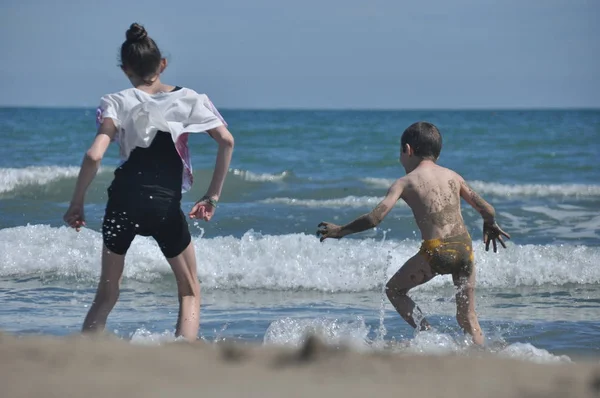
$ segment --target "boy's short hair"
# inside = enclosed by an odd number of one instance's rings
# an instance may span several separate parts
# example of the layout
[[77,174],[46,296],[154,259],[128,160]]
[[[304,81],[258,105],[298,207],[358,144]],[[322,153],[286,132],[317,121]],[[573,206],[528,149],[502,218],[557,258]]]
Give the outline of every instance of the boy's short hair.
[[403,133],[401,139],[401,149],[404,153],[406,144],[409,144],[413,150],[415,155],[427,159],[437,160],[440,154],[442,146],[442,137],[437,127],[431,123],[425,122],[416,122],[407,128]]

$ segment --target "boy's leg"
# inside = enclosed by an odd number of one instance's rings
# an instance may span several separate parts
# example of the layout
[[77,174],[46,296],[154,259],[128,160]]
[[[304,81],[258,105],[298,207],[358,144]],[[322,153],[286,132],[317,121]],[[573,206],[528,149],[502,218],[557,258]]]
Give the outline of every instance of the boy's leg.
[[475,268],[473,265],[470,275],[464,272],[453,274],[453,281],[458,290],[456,294],[457,315],[456,316],[459,326],[467,333],[471,335],[475,344],[483,347],[484,338],[475,310]]
[[428,281],[434,276],[430,266],[425,258],[422,255],[418,254],[408,260],[392,278],[388,282],[386,286],[386,293],[388,298],[402,318],[414,328],[417,327],[413,313],[417,312],[420,319],[420,330],[425,330],[430,328],[429,322],[423,317],[421,311],[411,299],[407,295],[409,290]]
[[109,314],[118,300],[119,294],[120,284],[124,267],[124,262],[125,256],[116,254],[112,252],[103,244],[102,253],[102,267],[100,279],[94,300],[83,323],[82,332],[88,332],[103,331]]
[[196,261],[193,243],[191,241],[184,251],[175,257],[167,259],[174,273],[177,283],[179,303],[179,312],[175,335],[182,336],[186,339],[194,342],[197,338],[199,326],[200,298],[200,286],[197,275]]

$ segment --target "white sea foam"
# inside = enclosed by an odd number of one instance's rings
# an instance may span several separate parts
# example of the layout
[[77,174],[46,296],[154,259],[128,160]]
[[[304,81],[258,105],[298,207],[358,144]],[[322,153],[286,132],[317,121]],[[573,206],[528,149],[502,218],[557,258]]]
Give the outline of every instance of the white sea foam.
[[[387,277],[391,276],[420,247],[416,240],[378,242],[372,239],[329,241],[320,243],[315,236],[300,234],[270,236],[248,231],[241,239],[229,236],[208,239],[195,237],[194,242],[198,258],[198,273],[204,288],[221,289],[311,290],[331,292],[378,291]],[[0,276],[47,276],[94,281],[100,273],[101,234],[86,228],[79,233],[65,227],[55,228],[44,225],[30,225],[0,230]],[[600,248],[569,245],[517,245],[509,243],[508,249],[496,254],[483,251],[482,241],[474,241],[479,287],[484,288],[526,286],[600,283]],[[158,247],[151,238],[137,237],[130,249],[125,270],[125,277],[140,281],[156,280],[171,272]],[[415,289],[417,291],[434,291],[442,286],[451,286],[451,279],[445,275]],[[386,260],[389,252],[391,261]]]
[[[506,184],[478,181],[471,181],[470,185],[483,195],[492,195],[506,197],[600,197],[600,185],[570,184]],[[30,185],[45,185],[63,179],[76,177],[80,168],[76,166],[31,166],[23,168],[0,168],[0,193],[8,192],[20,187]],[[229,169],[230,174],[249,182],[281,182],[293,175],[288,170],[280,173],[256,173],[248,170],[236,169]],[[361,181],[370,186],[377,188],[388,188],[393,181],[392,179],[376,178],[362,178]],[[286,198],[267,199],[280,202],[287,200],[296,204],[301,203],[300,199]],[[332,201],[352,201],[353,196],[348,198],[332,199]],[[99,172],[110,172],[113,168],[103,167]],[[369,202],[375,199],[368,198]],[[309,199],[306,203],[312,203]]]
[[[334,345],[342,345],[358,351],[378,350],[382,349],[414,354],[437,355],[453,354],[458,355],[477,355],[477,351],[471,350],[472,342],[464,336],[456,337],[446,333],[440,333],[436,331],[421,332],[395,343],[387,344],[378,341],[379,337],[373,339],[369,338],[370,328],[360,317],[351,321],[322,317],[312,319],[290,318],[278,319],[269,325],[263,339],[264,345],[279,345],[295,347],[300,347],[309,335],[316,335],[327,344]],[[560,363],[571,362],[570,358],[565,355],[556,356],[546,350],[538,348],[528,343],[512,343],[492,352],[500,357],[505,357],[530,361],[538,363]]]
[[[382,197],[372,197],[348,196],[347,197],[330,199],[300,199],[284,197],[270,198],[260,201],[260,203],[269,204],[279,204],[293,206],[297,206],[319,208],[327,207],[332,208],[348,207],[355,208],[374,206],[378,204],[382,199]],[[404,202],[399,202],[397,203],[401,204]]]
[[371,346],[368,336],[370,330],[362,318],[358,318],[354,321],[340,321],[336,319],[320,318],[314,318],[306,319],[289,317],[273,321],[267,329],[263,338],[264,345],[279,345],[297,347],[301,346],[309,335],[316,335],[329,344],[337,344],[350,346],[358,350],[366,349]]
[[34,166],[23,168],[0,168],[0,193],[9,192],[21,186],[34,185],[43,185],[60,179],[77,177],[79,171],[79,167],[42,166],[41,166]]
[[513,343],[498,353],[499,356],[504,357],[520,359],[525,359],[534,362],[539,363],[558,362],[556,363],[567,362],[571,362],[570,358],[565,355],[561,355],[557,356],[552,354],[546,350],[537,348],[529,343]]
[[[480,181],[470,181],[469,185],[480,194],[507,197],[600,197],[600,185],[572,184],[504,184]],[[394,179],[374,178],[364,178],[360,180],[368,185],[377,188],[387,188],[393,183]]]
[[255,182],[278,182],[283,180],[290,175],[290,171],[284,171],[280,173],[276,174],[264,173],[255,173],[247,170],[235,169],[230,169],[229,172],[236,176],[237,176],[246,181]]
[[[336,346],[344,346],[356,351],[365,352],[384,349],[402,353],[408,353],[420,355],[477,355],[478,351],[471,350],[472,344],[469,339],[464,336],[457,337],[446,333],[440,333],[435,331],[421,332],[397,342],[383,342],[370,337],[371,330],[362,318],[358,317],[353,320],[342,320],[324,317],[312,318],[295,318],[288,317],[272,321],[263,335],[263,344],[267,346],[271,345],[297,348],[301,347],[309,335],[316,335],[326,344]],[[540,363],[568,363],[572,360],[567,355],[555,355],[544,349],[538,348],[528,343],[516,342],[490,352],[499,357],[517,359]],[[139,328],[129,335],[132,344],[141,345],[159,345],[176,341],[172,331],[152,332],[144,328]],[[119,330],[113,331],[118,334]]]
[[[32,166],[23,168],[0,168],[0,194],[12,191],[21,187],[30,186],[41,186],[53,183],[60,180],[77,177],[80,168],[76,166]],[[280,182],[292,174],[288,171],[284,171],[278,174],[260,173],[237,169],[231,169],[229,172],[245,181],[254,182]],[[115,168],[107,167],[102,167],[98,173],[108,172],[112,172]]]

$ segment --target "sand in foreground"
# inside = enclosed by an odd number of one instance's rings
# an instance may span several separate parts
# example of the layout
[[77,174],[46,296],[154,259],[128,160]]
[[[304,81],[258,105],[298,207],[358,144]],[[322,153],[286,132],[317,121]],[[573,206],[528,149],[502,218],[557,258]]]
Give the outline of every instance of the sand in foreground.
[[495,397],[600,397],[600,365],[587,363],[559,364],[538,364],[517,360],[486,357],[429,356],[376,353],[363,354],[324,346],[312,338],[300,350],[232,344],[175,343],[158,346],[135,345],[115,338],[71,336],[63,338],[43,337],[17,337],[0,334],[0,389],[2,397],[154,397],[192,396],[197,397],[370,397],[374,396],[468,398]]

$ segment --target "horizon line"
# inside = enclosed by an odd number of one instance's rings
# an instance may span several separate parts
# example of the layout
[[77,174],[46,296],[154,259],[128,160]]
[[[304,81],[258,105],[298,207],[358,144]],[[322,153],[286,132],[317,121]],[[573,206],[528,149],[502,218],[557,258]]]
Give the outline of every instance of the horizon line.
[[[446,108],[442,107],[424,108],[395,108],[341,107],[326,107],[322,108],[304,107],[229,107],[223,106],[218,108],[222,111],[320,111],[318,112],[327,111],[335,112],[346,111],[393,112],[437,111],[448,111],[452,112],[461,111],[493,112],[498,111],[600,111],[600,106],[596,107],[592,106],[588,107],[574,107],[570,106],[560,107],[551,106],[547,107],[478,107]],[[49,109],[94,110],[97,106],[74,106],[42,105],[6,105],[0,104],[0,109]]]

